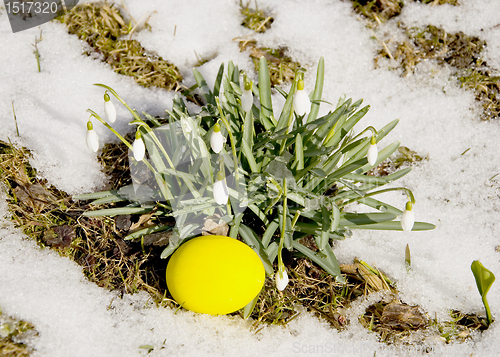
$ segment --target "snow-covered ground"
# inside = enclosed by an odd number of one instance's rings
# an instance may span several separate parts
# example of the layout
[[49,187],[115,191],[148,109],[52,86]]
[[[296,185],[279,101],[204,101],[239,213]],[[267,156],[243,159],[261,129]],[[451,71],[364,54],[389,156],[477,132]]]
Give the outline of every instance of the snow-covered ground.
[[[337,244],[334,248],[339,261],[349,263],[356,256],[376,266],[396,280],[404,302],[421,305],[431,316],[446,317],[448,309],[485,313],[470,268],[471,261],[478,259],[496,275],[500,277],[500,253],[494,250],[500,243],[500,174],[500,155],[498,149],[500,122],[481,122],[473,93],[461,89],[449,76],[449,72],[430,61],[421,64],[416,74],[404,78],[384,67],[375,69],[373,61],[377,45],[372,33],[354,13],[350,1],[332,0],[259,0],[259,8],[268,9],[275,19],[270,30],[258,36],[240,25],[239,1],[125,0],[125,5],[136,20],[149,13],[152,30],[139,32],[136,37],[143,46],[178,65],[188,84],[192,83],[191,68],[202,58],[213,58],[199,69],[211,85],[221,62],[232,60],[249,73],[253,66],[247,54],[239,52],[236,37],[251,35],[264,47],[287,46],[291,56],[307,67],[306,90],[312,90],[319,56],[325,57],[325,85],[323,99],[335,103],[341,94],[357,99],[363,98],[372,108],[360,125],[380,127],[398,117],[401,122],[384,142],[397,141],[428,158],[397,184],[412,188],[417,200],[414,208],[417,219],[438,225],[434,231],[412,233],[355,231],[353,237]],[[360,326],[356,316],[378,296],[372,296],[351,311],[351,327],[340,333],[305,312],[285,327],[270,326],[256,332],[250,328],[251,322],[237,318],[208,316],[153,307],[146,294],[119,297],[86,281],[79,266],[49,250],[42,250],[11,225],[3,192],[0,201],[0,284],[0,305],[3,313],[34,323],[40,334],[32,342],[36,356],[133,356],[147,354],[139,345],[155,345],[150,356],[197,355],[299,355],[366,356],[419,355],[418,346],[396,348],[377,343],[377,337]],[[102,90],[92,83],[103,83],[112,87],[135,109],[159,115],[171,107],[172,93],[139,87],[129,78],[117,75],[106,65],[82,55],[83,45],[60,24],[50,23],[12,35],[4,9],[0,11],[0,139],[25,146],[34,153],[32,165],[51,183],[70,194],[94,191],[103,187],[105,179],[95,155],[85,145],[87,108],[102,112]],[[399,20],[410,26],[436,25],[450,32],[461,31],[487,40],[486,62],[500,70],[500,2],[496,0],[460,0],[460,6],[429,6],[407,0]],[[495,322],[485,333],[464,344],[443,345],[440,341],[429,341],[434,356],[496,356],[500,348],[500,330]],[[488,294],[493,317],[500,318],[500,285],[497,281]],[[38,74],[32,43],[42,30],[43,39],[39,44],[42,72]],[[125,133],[130,116],[123,108],[118,108],[119,122],[115,127]],[[412,271],[407,275],[404,264],[404,248],[408,242],[412,253]],[[112,134],[100,125],[94,124],[102,143],[115,140]],[[394,205],[403,207],[404,196],[393,194],[385,198]],[[20,137],[16,135],[11,103],[15,105]]]

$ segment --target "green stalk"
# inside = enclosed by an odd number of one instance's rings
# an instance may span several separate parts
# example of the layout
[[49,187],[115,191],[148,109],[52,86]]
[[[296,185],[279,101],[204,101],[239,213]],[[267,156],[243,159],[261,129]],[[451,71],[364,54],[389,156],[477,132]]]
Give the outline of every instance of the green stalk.
[[142,120],[135,110],[132,110],[124,100],[110,87],[106,85],[97,83],[93,85],[99,86],[105,88],[115,96],[131,113],[134,117],[134,118],[138,120]]
[[[92,110],[87,108],[87,112],[91,113],[91,117],[93,117],[98,120],[112,132],[131,150],[133,150],[133,148],[131,144],[112,127],[96,113]],[[143,159],[144,164],[146,165],[155,176],[160,175],[146,159]],[[168,197],[164,195],[166,200],[168,200]],[[162,193],[164,193],[163,190]]]
[[229,124],[224,114],[218,97],[215,98],[220,115],[222,121],[226,127],[230,140],[233,158],[235,171],[236,173],[236,178],[237,182],[239,182],[238,169],[238,160],[236,152],[236,143]]
[[363,197],[360,197],[352,199],[338,205],[338,208],[341,208],[349,204],[357,201],[361,198],[365,198],[387,192],[394,191],[405,191],[409,199],[412,204],[415,204],[415,199],[413,193],[408,188],[402,187],[399,187],[395,188],[390,188],[377,191],[365,194]]
[[283,201],[283,213],[282,222],[281,233],[278,251],[278,271],[284,271],[284,265],[282,259],[282,251],[284,243],[285,237],[286,224],[287,212],[287,197],[286,195],[287,191],[286,178],[284,178],[283,181],[283,192],[284,196]]

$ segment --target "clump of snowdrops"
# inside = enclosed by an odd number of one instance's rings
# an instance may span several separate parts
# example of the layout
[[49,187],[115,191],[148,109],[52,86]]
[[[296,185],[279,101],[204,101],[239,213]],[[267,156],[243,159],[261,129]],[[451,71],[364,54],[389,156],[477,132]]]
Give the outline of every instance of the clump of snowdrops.
[[[362,100],[340,99],[334,109],[318,118],[324,80],[324,61],[320,58],[314,90],[308,95],[304,88],[305,70],[299,69],[288,92],[275,88],[286,99],[279,117],[274,116],[268,65],[266,59],[261,57],[256,85],[230,61],[226,69],[221,65],[213,88],[209,88],[205,80],[195,68],[194,75],[197,83],[188,95],[197,90],[204,103],[197,113],[189,112],[183,96],[176,96],[165,118],[155,118],[145,112],[142,116],[134,110],[110,87],[98,84],[105,89],[105,110],[107,121],[91,110],[86,141],[94,152],[98,149],[98,139],[93,129],[92,119],[98,120],[116,134],[129,148],[130,166],[133,183],[118,190],[81,195],[76,199],[94,199],[93,205],[123,202],[124,206],[85,212],[86,216],[111,216],[125,214],[153,214],[158,224],[129,234],[126,239],[137,240],[147,234],[168,230],[174,230],[161,257],[167,258],[185,241],[201,233],[207,218],[224,221],[230,226],[229,237],[240,238],[259,255],[269,276],[275,276],[277,288],[283,291],[289,279],[281,255],[283,249],[309,258],[341,282],[342,278],[331,242],[350,236],[353,229],[402,230],[431,230],[435,225],[414,221],[413,207],[415,199],[411,191],[403,187],[381,188],[410,172],[411,168],[405,168],[384,177],[369,176],[367,172],[386,159],[399,148],[399,141],[378,149],[379,142],[398,124],[396,119],[378,130],[370,126],[354,134],[353,128],[369,110],[369,106],[361,107]],[[123,104],[134,117],[130,124],[136,126],[135,141],[131,144],[109,125],[117,116],[109,94]],[[403,210],[377,199],[378,194],[397,190],[404,192],[409,200]],[[350,213],[345,208],[355,202],[371,207],[372,213]],[[313,236],[318,250],[305,247],[301,239],[308,236]],[[175,217],[175,227],[165,222],[164,217]],[[273,264],[277,260],[278,271],[274,271]]]

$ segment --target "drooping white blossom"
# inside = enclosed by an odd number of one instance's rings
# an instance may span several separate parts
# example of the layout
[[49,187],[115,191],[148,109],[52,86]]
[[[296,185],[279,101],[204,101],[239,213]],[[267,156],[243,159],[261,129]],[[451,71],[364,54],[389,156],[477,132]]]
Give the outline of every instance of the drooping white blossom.
[[99,148],[99,139],[97,134],[93,129],[93,125],[90,119],[87,123],[87,128],[86,141],[87,145],[91,151],[92,150],[95,154]]
[[213,186],[213,192],[214,200],[215,200],[217,204],[222,205],[227,204],[229,196],[229,194],[227,186],[225,182],[225,178],[223,173],[219,172],[217,175],[217,178]]
[[241,101],[242,107],[245,112],[249,112],[251,109],[253,105],[253,96],[251,88],[252,88],[252,83],[250,82],[246,82],[242,94]]
[[224,143],[224,139],[221,132],[220,131],[220,127],[218,123],[214,125],[212,134],[210,140],[211,147],[214,152],[219,154],[223,147]]
[[138,135],[136,133],[136,137],[132,147],[134,157],[136,161],[140,161],[144,159],[145,153],[145,147],[143,139]]
[[107,118],[110,123],[114,123],[116,120],[116,109],[114,105],[111,101],[109,96],[106,92],[104,95],[104,108],[105,114]]
[[286,287],[287,286],[289,281],[287,273],[285,268],[279,268],[275,275],[276,286],[279,291],[283,291]]
[[378,156],[378,151],[376,143],[376,140],[374,136],[372,136],[370,145],[368,151],[367,155],[368,163],[372,166],[374,166],[377,160]]
[[402,229],[406,232],[410,232],[412,229],[414,225],[414,213],[412,209],[412,205],[411,202],[407,202],[406,205],[405,210],[404,210],[402,215],[401,222]]
[[309,97],[305,91],[304,88],[304,84],[303,80],[299,80],[297,86],[297,90],[294,95],[293,98],[293,108],[295,112],[298,116],[302,116],[306,114],[306,112],[310,109],[311,103]]

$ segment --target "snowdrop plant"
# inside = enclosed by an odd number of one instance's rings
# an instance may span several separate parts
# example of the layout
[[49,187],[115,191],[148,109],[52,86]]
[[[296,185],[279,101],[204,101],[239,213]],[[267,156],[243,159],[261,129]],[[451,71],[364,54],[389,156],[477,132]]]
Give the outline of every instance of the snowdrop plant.
[[483,266],[481,262],[476,260],[471,263],[471,269],[475,278],[477,287],[482,299],[483,305],[484,305],[487,317],[487,325],[491,324],[493,320],[490,308],[487,299],[487,294],[492,285],[495,280],[494,274]]
[[[350,237],[353,229],[397,230],[410,229],[414,231],[434,229],[434,225],[420,222],[409,223],[409,214],[375,197],[385,192],[401,190],[412,204],[416,202],[411,191],[403,187],[380,188],[410,173],[411,168],[405,168],[382,178],[369,175],[368,171],[386,159],[399,148],[399,142],[393,142],[375,153],[374,149],[398,123],[396,119],[379,129],[369,127],[354,134],[354,127],[368,112],[369,106],[361,107],[362,102],[343,98],[325,115],[319,116],[324,79],[324,60],[319,61],[314,89],[309,95],[305,91],[303,81],[305,70],[299,70],[288,92],[276,87],[277,95],[284,96],[285,102],[280,113],[275,118],[267,59],[261,57],[258,74],[258,85],[245,80],[241,89],[239,68],[229,61],[226,69],[221,65],[213,88],[209,88],[200,73],[195,69],[196,88],[205,103],[196,114],[188,110],[183,97],[177,96],[165,118],[157,119],[144,112],[142,117],[125,102],[113,89],[101,84],[124,105],[134,117],[130,124],[136,125],[145,143],[147,155],[140,163],[131,162],[131,169],[140,164],[150,172],[154,185],[142,184],[117,190],[81,195],[76,199],[95,199],[93,205],[114,202],[123,207],[89,211],[84,214],[90,216],[151,213],[157,218],[158,225],[130,233],[127,239],[140,239],[143,235],[173,228],[171,224],[163,223],[162,217],[175,217],[178,232],[161,255],[166,258],[203,226],[203,221],[196,218],[217,215],[230,224],[229,236],[241,239],[259,255],[269,277],[274,275],[278,289],[283,290],[289,282],[281,254],[284,248],[294,254],[311,259],[339,281],[343,281],[333,248],[336,240]],[[349,211],[354,203],[370,206],[372,213],[358,213]],[[91,114],[126,142],[107,122],[90,109]],[[305,237],[313,238],[315,246],[302,244]],[[247,317],[257,300],[255,299],[244,311]],[[402,215],[405,223],[395,219]]]

